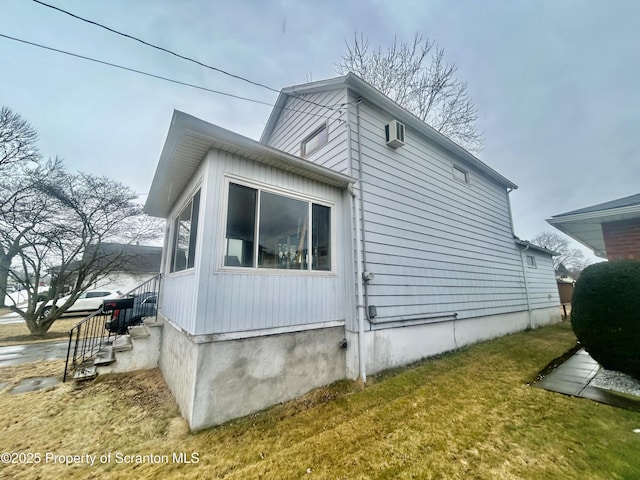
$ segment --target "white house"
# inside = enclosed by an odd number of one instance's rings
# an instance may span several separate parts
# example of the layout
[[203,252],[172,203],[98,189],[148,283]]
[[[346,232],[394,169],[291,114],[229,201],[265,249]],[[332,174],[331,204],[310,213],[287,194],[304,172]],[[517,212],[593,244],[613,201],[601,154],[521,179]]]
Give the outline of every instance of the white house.
[[339,379],[361,377],[465,345],[560,319],[558,292],[550,252],[514,237],[508,192],[518,187],[351,73],[338,78],[283,89],[259,143],[180,112],[175,111],[145,207],[146,213],[167,219],[159,313],[165,323],[159,367],[192,429],[202,428],[262,409]]

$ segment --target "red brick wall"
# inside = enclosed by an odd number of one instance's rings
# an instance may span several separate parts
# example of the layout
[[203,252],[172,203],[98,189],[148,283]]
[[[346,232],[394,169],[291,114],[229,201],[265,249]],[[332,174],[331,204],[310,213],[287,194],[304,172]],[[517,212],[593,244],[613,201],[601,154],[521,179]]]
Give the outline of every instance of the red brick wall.
[[604,223],[602,224],[602,228],[608,260],[629,259],[640,259],[640,219],[628,220]]

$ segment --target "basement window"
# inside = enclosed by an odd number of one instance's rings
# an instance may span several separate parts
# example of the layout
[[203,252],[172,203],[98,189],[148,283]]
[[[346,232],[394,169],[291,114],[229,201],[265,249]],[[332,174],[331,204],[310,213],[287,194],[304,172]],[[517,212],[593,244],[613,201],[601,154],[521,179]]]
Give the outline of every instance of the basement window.
[[327,143],[328,139],[328,127],[326,123],[315,130],[301,142],[301,156],[305,157],[309,155]]

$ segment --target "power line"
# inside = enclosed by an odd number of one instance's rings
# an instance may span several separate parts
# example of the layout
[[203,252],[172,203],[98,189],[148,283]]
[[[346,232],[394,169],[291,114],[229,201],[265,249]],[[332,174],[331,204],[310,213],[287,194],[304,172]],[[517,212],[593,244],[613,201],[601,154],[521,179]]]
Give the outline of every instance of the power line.
[[[268,106],[273,108],[275,105],[271,103],[229,93],[162,76],[101,60],[36,43],[14,37],[0,33],[0,37],[40,48],[62,54],[89,61],[138,74],[165,81],[229,97],[247,101]],[[331,119],[331,116],[324,115],[283,107],[282,109],[327,119]]]
[[[161,51],[206,68],[240,80],[269,90],[280,94],[280,91],[269,86],[226,71],[220,68],[209,65],[171,50],[151,43],[134,36],[114,29],[92,20],[87,19],[53,5],[48,4],[39,0],[32,0],[36,3],[55,10],[70,16],[76,19],[104,29],[112,33],[131,39],[147,46]],[[295,95],[285,94],[317,106],[330,109],[343,106],[345,104],[329,105],[324,105]]]

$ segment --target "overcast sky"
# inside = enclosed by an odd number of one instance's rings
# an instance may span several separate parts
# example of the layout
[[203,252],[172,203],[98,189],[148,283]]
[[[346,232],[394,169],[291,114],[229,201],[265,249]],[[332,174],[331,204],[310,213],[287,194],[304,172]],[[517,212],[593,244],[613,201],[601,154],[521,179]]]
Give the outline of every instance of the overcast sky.
[[[66,10],[278,90],[289,85],[336,76],[335,65],[355,31],[368,35],[371,45],[388,45],[393,39],[410,40],[417,31],[444,47],[446,59],[458,65],[458,77],[466,82],[479,111],[479,129],[485,133],[485,147],[478,157],[520,187],[511,194],[516,233],[525,240],[552,228],[544,220],[553,215],[640,192],[640,1],[524,1],[472,0],[359,1],[337,0],[313,1],[121,0],[43,0]],[[143,195],[148,191],[174,108],[258,140],[270,112],[270,107],[162,81],[38,48],[0,37],[0,102],[22,115],[39,133],[42,154],[62,157],[69,168],[117,178]],[[197,66],[27,0],[3,0],[0,9],[0,34],[273,104],[278,94]]]

